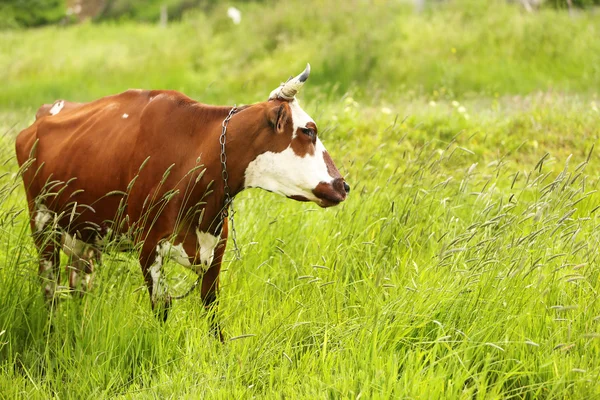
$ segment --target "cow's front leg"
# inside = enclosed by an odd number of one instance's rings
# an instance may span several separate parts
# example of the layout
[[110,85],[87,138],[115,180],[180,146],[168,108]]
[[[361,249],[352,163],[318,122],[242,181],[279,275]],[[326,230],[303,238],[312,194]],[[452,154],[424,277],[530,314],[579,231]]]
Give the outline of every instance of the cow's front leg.
[[219,277],[221,265],[220,261],[213,264],[206,273],[202,279],[201,296],[205,309],[208,313],[210,328],[210,332],[222,342],[224,342],[224,338],[217,313],[218,311],[218,296],[217,298]]
[[168,312],[171,305],[171,298],[168,292],[168,288],[166,280],[163,273],[163,265],[165,261],[163,256],[157,243],[147,240],[144,245],[140,257],[140,262],[143,274],[150,298],[152,307],[157,317],[166,322],[168,316]]
[[187,254],[195,254],[189,260],[191,264],[185,265],[200,276],[202,280],[201,289],[201,298],[205,308],[208,312],[211,332],[223,342],[223,337],[217,315],[217,298],[219,279],[219,275],[222,261],[226,246],[226,241],[228,232],[227,227],[227,220],[224,220],[223,227],[220,237],[200,231],[196,231],[196,237],[193,241],[189,236],[182,246]]
[[226,245],[228,233],[228,229],[227,218],[223,223],[223,229],[221,233],[220,240],[215,249],[213,257],[209,267],[202,278],[201,293],[201,298],[205,308],[208,313],[211,332],[222,342],[224,342],[224,337],[220,325],[217,313],[218,305],[218,299],[217,297],[219,285],[219,276]]
[[54,219],[54,215],[44,206],[40,206],[38,210],[34,210],[33,202],[29,201],[31,216],[30,222],[35,244],[39,252],[39,276],[46,302],[51,307],[55,304],[57,299],[55,294],[60,278],[60,254],[59,235],[55,228],[51,223]]

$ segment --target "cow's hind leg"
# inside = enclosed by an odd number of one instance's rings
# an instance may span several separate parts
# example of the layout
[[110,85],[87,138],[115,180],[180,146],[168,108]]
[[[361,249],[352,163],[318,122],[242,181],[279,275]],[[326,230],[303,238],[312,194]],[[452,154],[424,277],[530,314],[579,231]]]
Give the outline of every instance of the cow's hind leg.
[[[78,253],[71,253],[71,263],[66,267],[69,277],[69,285],[72,292],[77,292],[81,297],[85,293],[91,290],[95,264],[100,264],[101,255],[100,251],[89,245],[85,245]],[[62,249],[66,250],[66,246]]]
[[31,219],[31,225],[34,241],[39,253],[39,269],[38,271],[44,297],[49,306],[53,305],[56,301],[56,291],[60,277],[60,245],[58,242],[58,233],[50,223],[53,218],[52,214],[43,205],[40,208],[32,212]]
[[163,256],[158,251],[158,246],[154,244],[148,246],[148,241],[146,241],[140,256],[140,262],[143,274],[150,298],[152,307],[157,317],[163,321],[166,322],[171,304],[171,298],[168,292],[168,286],[163,271]]
[[48,305],[53,305],[56,301],[56,291],[60,277],[60,247],[55,243],[51,244],[49,243],[40,247],[39,272],[39,277],[42,285],[43,293]]

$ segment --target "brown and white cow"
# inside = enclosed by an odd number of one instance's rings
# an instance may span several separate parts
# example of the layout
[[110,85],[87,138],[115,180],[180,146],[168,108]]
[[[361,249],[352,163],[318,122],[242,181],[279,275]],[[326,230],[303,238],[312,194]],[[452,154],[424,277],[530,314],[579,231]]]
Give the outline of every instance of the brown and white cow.
[[[201,297],[207,309],[215,305],[219,272],[228,234],[228,222],[224,211],[226,201],[220,140],[222,127],[232,108],[201,104],[176,91],[158,90],[129,90],[123,93],[86,103],[72,103],[61,100],[41,107],[33,124],[19,134],[16,140],[16,151],[27,195],[31,226],[40,255],[39,272],[47,300],[54,299],[59,274],[60,248],[71,257],[69,280],[72,289],[89,290],[94,264],[98,262],[105,243],[124,235],[138,249],[140,262],[152,305],[165,319],[171,301],[162,273],[162,265],[169,258],[202,276]],[[343,201],[350,190],[318,137],[316,124],[300,106],[295,96],[308,77],[310,70],[309,65],[304,72],[275,89],[266,101],[239,108],[226,123],[226,172],[232,197],[246,188],[257,187],[301,201],[312,201],[323,207],[336,205]]]

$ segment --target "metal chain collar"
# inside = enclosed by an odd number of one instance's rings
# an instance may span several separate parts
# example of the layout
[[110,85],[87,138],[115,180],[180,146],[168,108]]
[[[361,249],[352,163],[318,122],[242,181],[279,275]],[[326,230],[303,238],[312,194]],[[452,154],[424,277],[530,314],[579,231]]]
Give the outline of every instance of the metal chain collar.
[[[237,243],[237,237],[234,222],[234,215],[233,200],[228,182],[227,159],[225,148],[226,138],[226,131],[228,123],[231,118],[238,110],[235,104],[227,116],[222,123],[222,132],[219,139],[220,147],[220,159],[222,167],[222,177],[224,184],[225,203],[220,215],[219,228],[222,228],[225,218],[229,217],[234,245],[234,252],[237,259],[241,259],[240,252]],[[203,277],[200,274],[193,284],[184,294],[177,296],[172,296],[171,300],[180,300],[185,298],[197,287]],[[229,207],[231,207],[231,213],[228,212]]]
[[[237,112],[237,108],[235,104],[229,112],[228,116],[222,121],[222,131],[219,139],[220,147],[221,145],[220,159],[222,167],[222,176],[224,187],[225,203],[222,211],[220,225],[222,226],[225,218],[229,217],[229,222],[230,220],[235,255],[237,259],[241,259],[239,248],[237,242],[237,237],[234,222],[234,216],[235,212],[230,188],[228,184],[227,158],[225,146],[226,142],[226,133],[228,124],[233,115]],[[229,213],[229,208],[231,208],[231,212]]]

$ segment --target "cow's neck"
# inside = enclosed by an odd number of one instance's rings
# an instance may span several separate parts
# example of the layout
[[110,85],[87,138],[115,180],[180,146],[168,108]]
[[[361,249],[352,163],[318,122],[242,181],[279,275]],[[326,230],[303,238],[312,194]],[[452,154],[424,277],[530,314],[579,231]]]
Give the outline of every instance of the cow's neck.
[[253,148],[252,139],[258,131],[259,127],[255,127],[256,123],[249,122],[248,113],[240,114],[245,107],[238,110],[226,125],[225,140],[225,150],[227,174],[223,174],[223,165],[221,161],[222,148],[220,142],[222,131],[221,123],[228,115],[231,108],[221,109],[218,121],[218,126],[213,133],[212,141],[215,150],[210,152],[212,156],[210,165],[214,165],[212,172],[208,178],[212,182],[210,195],[199,200],[207,205],[199,227],[203,231],[209,231],[214,234],[220,233],[218,228],[222,221],[223,211],[227,201],[224,176],[227,176],[227,185],[229,189],[229,193],[231,200],[244,189],[244,176],[246,168],[256,156],[248,153]]
[[[245,173],[248,166],[257,156],[254,141],[260,131],[264,129],[265,120],[263,113],[258,111],[252,113],[249,108],[248,112],[243,112],[247,108],[253,107],[251,106],[242,109],[232,116],[227,126],[225,138],[226,147],[225,154],[227,161],[227,183],[229,187],[231,198],[239,193],[244,189],[245,177]],[[219,161],[219,165],[221,177],[219,187],[224,188],[225,183],[222,177],[223,173],[223,165]],[[221,134],[221,126],[219,126],[219,137]],[[219,156],[221,153],[221,148],[219,144]],[[223,203],[225,200],[225,196],[223,196]]]

